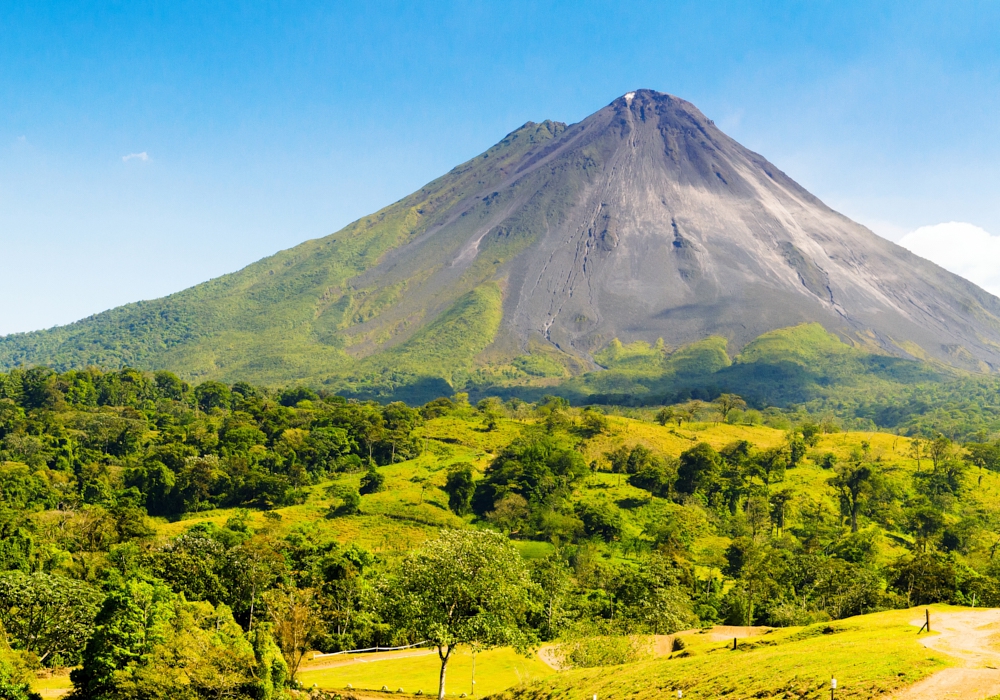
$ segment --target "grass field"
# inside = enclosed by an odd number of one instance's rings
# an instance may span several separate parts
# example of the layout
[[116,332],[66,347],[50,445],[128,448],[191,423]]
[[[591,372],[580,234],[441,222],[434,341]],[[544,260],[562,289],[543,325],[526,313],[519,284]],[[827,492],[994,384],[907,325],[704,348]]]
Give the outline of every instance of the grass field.
[[[735,700],[794,698],[801,700],[823,700],[828,697],[830,678],[838,678],[838,699],[869,700],[882,697],[952,664],[950,658],[921,646],[913,621],[922,615],[923,608],[885,612],[806,627],[788,628],[741,640],[735,652],[729,640],[718,641],[697,632],[682,633],[686,649],[668,658],[658,658],[628,665],[556,672],[536,655],[525,657],[509,649],[490,650],[475,655],[475,696],[503,694],[505,700],[548,700],[597,696],[603,700],[674,697],[677,689],[693,700],[724,698]],[[306,689],[314,685],[330,691],[343,690],[349,685],[358,690],[402,689],[405,695],[436,693],[440,660],[435,651],[422,649],[347,657],[329,657],[306,662],[297,677]],[[448,664],[447,695],[472,694],[472,655],[469,649],[459,649]],[[36,681],[33,688],[45,697],[59,697],[71,689],[67,674]],[[950,606],[931,606],[932,614],[964,610]]]
[[[916,627],[911,623],[922,614],[923,608],[891,611],[810,626],[773,630],[761,636],[741,640],[734,652],[729,641],[716,641],[697,632],[684,633],[685,650],[668,658],[659,658],[628,665],[556,672],[534,655],[528,659],[505,648],[476,655],[476,695],[503,693],[508,700],[549,700],[597,696],[603,700],[674,697],[677,690],[694,700],[724,697],[733,700],[792,698],[820,700],[828,697],[830,678],[838,678],[838,699],[867,700],[882,697],[952,664],[951,659],[920,645]],[[306,688],[315,685],[328,690],[342,690],[349,684],[357,690],[402,689],[406,694],[435,692],[440,661],[435,653],[409,651],[357,657],[341,661],[337,656],[313,662],[298,677]],[[447,694],[471,693],[472,658],[469,650],[461,650],[449,665]],[[948,606],[931,606],[932,613],[962,610]],[[330,668],[314,668],[325,663],[338,664]]]
[[[391,692],[401,688],[409,695],[421,690],[426,694],[436,694],[440,662],[436,652],[431,650],[416,652],[412,651],[356,656],[342,662],[343,657],[328,657],[315,662],[298,674],[298,678],[306,689],[314,684],[324,689],[333,690],[343,689],[349,684],[358,689],[380,690],[385,685]],[[556,672],[535,655],[525,657],[508,648],[476,653],[475,694],[481,696],[494,694],[516,685],[528,683],[551,676]],[[449,662],[446,687],[449,695],[472,694],[472,651],[459,647]],[[315,666],[330,662],[331,658],[336,659],[334,667],[316,669]]]
[[[674,697],[678,689],[690,700],[724,699],[737,700],[790,698],[819,700],[829,697],[830,678],[838,678],[837,698],[859,700],[878,698],[910,684],[953,663],[947,657],[930,651],[918,643],[917,628],[910,624],[924,610],[898,610],[805,627],[781,629],[741,642],[737,650],[732,650],[730,642],[701,642],[697,634],[686,636],[687,648],[672,658],[651,660],[624,666],[564,671],[537,682],[508,690],[504,696],[510,700],[549,700],[597,696],[603,700],[626,698],[633,700]],[[932,606],[932,611],[959,610],[946,606]]]

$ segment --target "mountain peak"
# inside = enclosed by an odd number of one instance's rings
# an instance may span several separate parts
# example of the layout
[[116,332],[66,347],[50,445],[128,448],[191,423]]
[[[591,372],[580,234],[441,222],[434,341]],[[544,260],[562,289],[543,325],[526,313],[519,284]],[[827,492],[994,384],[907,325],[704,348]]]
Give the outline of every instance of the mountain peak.
[[694,104],[674,95],[650,89],[643,88],[626,93],[611,103],[613,105],[624,105],[630,108],[639,108],[655,106],[692,113],[704,118],[704,116]]
[[764,158],[725,135],[690,102],[652,89],[630,91],[578,123],[528,122],[486,151],[398,202],[326,238],[308,242],[225,277],[160,300],[122,307],[60,329],[0,339],[0,367],[43,362],[57,366],[118,365],[175,369],[188,376],[275,381],[333,379],[357,372],[381,378],[422,366],[446,378],[484,366],[510,367],[516,357],[535,356],[578,370],[594,366],[594,354],[615,339],[681,346],[713,336],[725,337],[732,353],[767,331],[814,322],[848,342],[883,353],[924,359],[983,372],[1000,366],[1000,300],[834,212]]

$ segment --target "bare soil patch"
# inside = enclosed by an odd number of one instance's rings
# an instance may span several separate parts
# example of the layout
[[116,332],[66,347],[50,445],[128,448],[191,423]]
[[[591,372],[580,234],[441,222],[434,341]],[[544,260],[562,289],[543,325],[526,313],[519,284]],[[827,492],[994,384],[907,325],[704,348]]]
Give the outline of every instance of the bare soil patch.
[[[959,666],[942,670],[893,695],[893,700],[981,700],[1000,694],[1000,646],[998,640],[1000,633],[1000,609],[990,609],[945,613],[931,613],[931,632],[920,640],[924,646],[957,659]],[[920,618],[910,623],[916,626],[924,625],[924,619]]]

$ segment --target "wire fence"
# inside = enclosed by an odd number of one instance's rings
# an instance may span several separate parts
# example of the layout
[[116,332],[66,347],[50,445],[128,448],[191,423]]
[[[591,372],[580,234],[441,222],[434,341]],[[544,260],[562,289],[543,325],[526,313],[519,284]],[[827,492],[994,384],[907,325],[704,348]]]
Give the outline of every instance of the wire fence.
[[316,654],[310,658],[317,659],[330,657],[340,655],[367,653],[375,653],[379,652],[403,650],[423,646],[431,643],[425,640],[417,643],[403,646],[391,647],[385,647],[377,646],[364,649],[346,650],[323,654]]

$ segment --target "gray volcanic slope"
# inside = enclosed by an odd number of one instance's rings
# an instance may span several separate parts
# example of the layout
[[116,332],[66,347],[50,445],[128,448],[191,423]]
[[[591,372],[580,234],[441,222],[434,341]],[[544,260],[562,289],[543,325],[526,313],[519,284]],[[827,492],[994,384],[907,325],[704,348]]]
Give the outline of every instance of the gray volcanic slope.
[[577,124],[529,123],[490,149],[404,199],[325,238],[307,242],[224,277],[159,300],[128,305],[61,328],[0,338],[0,367],[42,362],[60,367],[100,364],[174,369],[188,376],[284,381],[332,376],[357,366],[357,359],[390,350],[420,367],[448,362],[455,337],[435,331],[435,319],[452,319],[473,290],[502,289],[502,319],[495,335],[467,348],[467,361],[502,362],[525,352],[558,350],[579,367],[591,366],[591,355],[614,338],[681,345],[715,335],[729,338],[731,352],[769,330],[815,321],[851,343],[902,356],[936,359],[957,367],[989,372],[1000,366],[1000,301],[974,285],[914,255],[831,210],[763,158],[727,137],[689,102],[661,93],[643,89],[626,95]]
[[[367,275],[370,279],[413,278],[432,256],[443,269],[424,286],[442,286],[499,242],[518,235],[531,237],[531,243],[497,271],[506,281],[502,335],[524,347],[532,337],[554,344],[565,352],[586,356],[616,337],[625,342],[638,339],[680,345],[712,335],[726,336],[737,348],[769,330],[815,320],[848,340],[900,355],[927,355],[957,366],[987,370],[1000,365],[1000,301],[974,285],[876,235],[824,205],[762,157],[729,138],[690,103],[669,95],[643,89],[626,95],[525,154],[502,182],[478,193],[444,225],[387,258]],[[451,228],[461,229],[461,245],[438,246]],[[481,209],[473,228],[461,224],[472,209]],[[434,255],[425,257],[423,248],[434,248]]]

